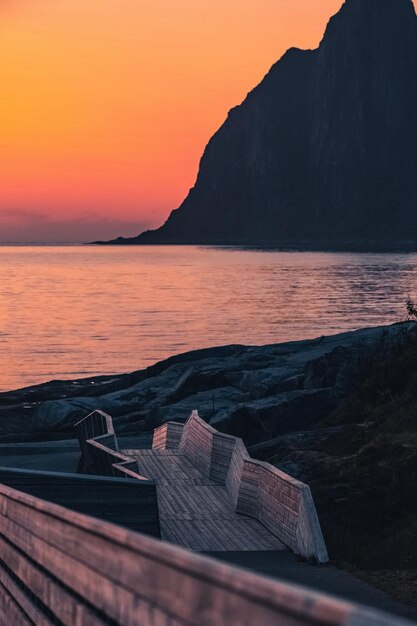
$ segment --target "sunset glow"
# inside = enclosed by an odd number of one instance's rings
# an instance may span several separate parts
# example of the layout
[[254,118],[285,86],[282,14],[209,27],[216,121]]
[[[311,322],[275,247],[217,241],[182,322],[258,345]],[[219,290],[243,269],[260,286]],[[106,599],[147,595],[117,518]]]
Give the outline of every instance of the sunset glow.
[[211,134],[220,126],[231,106],[238,105],[288,47],[317,47],[329,17],[339,9],[343,0],[103,0],[11,0],[1,3],[0,70],[0,241],[78,241],[122,235],[135,235],[146,227],[159,225],[173,208],[178,206],[195,180],[199,158]]

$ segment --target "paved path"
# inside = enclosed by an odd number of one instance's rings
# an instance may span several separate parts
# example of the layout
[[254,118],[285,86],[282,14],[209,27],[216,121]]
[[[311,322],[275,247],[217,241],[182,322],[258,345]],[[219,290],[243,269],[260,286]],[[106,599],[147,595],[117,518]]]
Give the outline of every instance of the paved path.
[[[345,600],[351,601],[411,619],[417,620],[417,607],[407,607],[384,592],[348,573],[333,566],[324,566],[318,567],[299,560],[291,551],[281,552],[276,552],[210,552],[209,556],[239,567],[248,569],[265,576],[298,584],[320,592],[325,592]],[[372,626],[376,626],[376,623],[372,622]]]
[[195,551],[286,551],[284,544],[256,520],[235,513],[225,487],[207,478],[177,450],[126,450],[122,453],[135,458],[138,462],[139,471],[143,476],[155,480],[157,487],[161,532],[163,539]]

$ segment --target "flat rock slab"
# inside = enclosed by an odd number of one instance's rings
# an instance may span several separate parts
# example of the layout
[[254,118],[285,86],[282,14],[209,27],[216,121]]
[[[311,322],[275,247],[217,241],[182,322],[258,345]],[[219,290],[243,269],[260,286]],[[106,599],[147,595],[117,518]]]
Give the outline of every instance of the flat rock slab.
[[123,450],[123,454],[133,457],[138,461],[139,472],[145,477],[156,480],[161,532],[162,539],[194,551],[285,551],[287,547],[258,521],[236,513],[231,502],[225,487],[209,479],[177,450]]

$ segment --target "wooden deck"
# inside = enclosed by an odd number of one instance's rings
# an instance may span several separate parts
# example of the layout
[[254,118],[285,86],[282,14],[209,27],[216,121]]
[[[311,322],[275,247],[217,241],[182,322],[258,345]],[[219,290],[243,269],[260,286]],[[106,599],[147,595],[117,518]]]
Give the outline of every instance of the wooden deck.
[[161,536],[165,540],[195,551],[251,551],[286,550],[285,545],[258,521],[236,513],[230,501],[226,488],[209,479],[178,450],[172,449],[151,449],[147,450],[123,450],[124,454],[137,460],[140,474],[156,481],[161,531]]

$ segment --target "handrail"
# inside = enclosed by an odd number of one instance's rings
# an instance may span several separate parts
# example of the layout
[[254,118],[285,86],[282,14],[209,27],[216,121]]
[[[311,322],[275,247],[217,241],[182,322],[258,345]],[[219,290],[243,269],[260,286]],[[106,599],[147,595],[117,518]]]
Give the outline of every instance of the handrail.
[[129,477],[149,481],[137,471],[137,462],[131,458],[119,452],[119,447],[113,426],[112,417],[101,410],[96,410],[75,424],[75,426],[81,449],[81,457],[77,472],[85,474],[89,473],[119,477]]
[[7,610],[6,623],[21,626],[31,623],[71,626],[76,623],[103,626],[113,623],[122,626],[141,626],[145,624],[171,624],[175,626],[229,626],[234,623],[243,626],[294,626],[365,626],[371,624],[382,626],[406,626],[408,622],[294,585],[262,577],[97,519],[89,517],[0,485],[0,620]]

